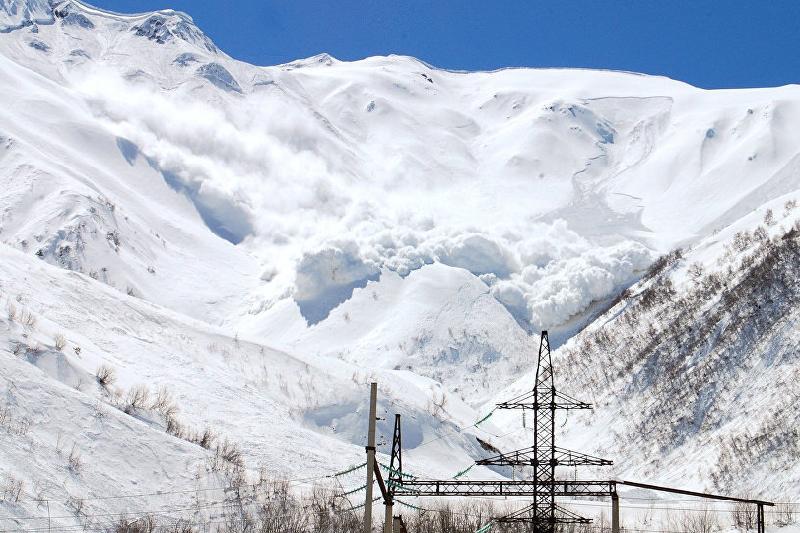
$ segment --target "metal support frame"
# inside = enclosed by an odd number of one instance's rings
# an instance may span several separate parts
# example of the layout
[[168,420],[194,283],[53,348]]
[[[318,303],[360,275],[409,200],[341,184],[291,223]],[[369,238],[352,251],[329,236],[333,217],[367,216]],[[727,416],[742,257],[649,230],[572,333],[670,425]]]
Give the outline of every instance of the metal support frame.
[[556,426],[556,410],[591,409],[591,405],[557,391],[555,387],[550,345],[547,331],[543,331],[541,335],[534,386],[532,390],[508,401],[497,404],[497,409],[519,409],[523,411],[532,410],[534,415],[534,439],[533,446],[475,461],[479,465],[510,466],[532,466],[533,475],[531,480],[493,481],[437,480],[409,480],[398,477],[396,486],[393,479],[392,489],[397,494],[416,496],[530,496],[534,500],[532,504],[507,516],[496,518],[496,522],[523,522],[532,524],[534,533],[554,533],[556,524],[587,523],[591,521],[556,505],[555,498],[559,496],[608,496],[616,491],[612,481],[565,481],[556,479],[556,467],[561,466],[593,465],[598,466],[611,465],[612,461],[558,447],[555,442]]
[[742,503],[753,504],[757,506],[757,533],[765,533],[765,529],[764,506],[774,506],[774,502],[755,499],[741,498],[728,496],[687,490],[642,483],[629,481],[617,481],[616,484],[657,491],[692,496],[700,498],[724,501],[729,501]]
[[[510,452],[501,454],[488,458],[476,461],[476,465],[513,466],[536,466],[537,462],[537,458],[534,447],[530,447]],[[613,464],[612,461],[577,452],[559,447],[555,447],[552,456],[555,466],[605,466]]]
[[385,504],[384,533],[393,533],[394,524],[393,509],[395,488],[399,483],[401,479],[402,465],[402,440],[400,418],[401,414],[395,414],[392,448],[389,467],[388,482],[386,487],[382,488]]
[[[477,461],[478,465],[531,466],[533,470],[533,504],[527,508],[506,517],[499,518],[498,522],[510,522],[526,521],[532,524],[534,533],[554,533],[556,524],[581,523],[590,521],[557,506],[555,498],[562,495],[580,496],[597,495],[590,490],[576,490],[573,485],[571,494],[566,484],[564,492],[558,492],[562,482],[556,482],[556,466],[611,465],[612,461],[565,449],[556,446],[555,437],[556,410],[591,409],[591,404],[578,400],[556,390],[548,332],[542,331],[540,341],[534,387],[532,391],[497,405],[499,409],[531,409],[534,413],[534,446]],[[607,482],[597,482],[606,486],[602,495],[608,495],[613,491]]]
[[393,489],[396,495],[419,496],[537,496],[578,497],[593,496],[598,497],[609,496],[614,490],[614,481],[589,481],[557,480],[548,482],[528,480],[491,480],[487,481],[457,480],[422,480],[414,479],[403,481]]
[[[533,503],[523,508],[497,520],[503,523],[530,523],[535,521],[535,508]],[[556,505],[556,518],[559,524],[586,524],[591,523],[591,519],[582,517],[571,511],[560,506]]]

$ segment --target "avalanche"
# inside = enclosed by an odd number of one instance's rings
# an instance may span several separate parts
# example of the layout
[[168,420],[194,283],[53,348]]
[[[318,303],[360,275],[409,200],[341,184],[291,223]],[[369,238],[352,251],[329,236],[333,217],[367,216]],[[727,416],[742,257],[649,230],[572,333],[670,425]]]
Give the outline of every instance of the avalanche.
[[[765,462],[750,462],[736,475],[723,468],[738,459],[748,423],[765,429],[773,395],[753,393],[758,412],[745,409],[738,394],[750,386],[735,370],[757,372],[777,396],[793,389],[780,372],[797,372],[796,312],[752,332],[723,312],[737,285],[780,244],[780,271],[797,278],[790,261],[800,192],[799,87],[706,91],[666,78],[619,72],[559,69],[510,69],[491,72],[450,72],[401,55],[342,62],[325,54],[279,66],[253,66],[228,57],[183,13],[171,10],[129,15],[108,12],[76,1],[0,0],[0,435],[4,451],[0,478],[24,481],[27,498],[0,503],[7,516],[40,516],[33,493],[58,503],[59,525],[76,525],[75,501],[89,501],[88,514],[137,511],[129,500],[101,500],[101,495],[212,490],[230,482],[231,471],[219,468],[219,455],[234,446],[251,476],[261,467],[274,476],[317,479],[361,461],[366,383],[380,381],[383,413],[403,413],[409,464],[430,475],[450,476],[486,452],[481,443],[505,449],[529,444],[529,431],[515,418],[498,415],[475,427],[497,400],[529,387],[536,331],[549,328],[564,387],[595,395],[598,411],[564,436],[585,451],[631,458],[616,464],[614,475],[657,476],[659,461],[682,459],[672,475],[696,486],[755,491],[773,473]],[[677,393],[660,375],[663,367],[731,382],[729,389],[688,394],[693,412],[664,413],[658,406]],[[788,494],[799,473],[789,461],[791,435],[770,444],[785,476],[778,489]],[[663,338],[673,323],[704,334],[685,351],[642,339]],[[784,309],[798,308],[793,284],[790,291],[759,284],[747,295],[772,294]],[[658,446],[639,437],[651,414],[668,440]],[[721,364],[737,346],[748,350],[749,366]],[[665,271],[658,258],[681,247]],[[473,476],[510,475],[476,467]],[[796,422],[797,413],[784,405],[784,422]],[[773,345],[753,343],[754,338],[770,334]],[[642,308],[643,297],[668,294]]]

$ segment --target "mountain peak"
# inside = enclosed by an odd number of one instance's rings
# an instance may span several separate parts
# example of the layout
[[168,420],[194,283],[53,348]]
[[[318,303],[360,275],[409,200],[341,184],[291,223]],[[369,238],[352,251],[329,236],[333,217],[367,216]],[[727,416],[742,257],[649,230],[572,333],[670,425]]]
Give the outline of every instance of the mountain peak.
[[60,20],[64,25],[77,26],[87,29],[92,29],[101,24],[100,20],[114,19],[127,24],[135,34],[160,44],[164,44],[179,39],[200,47],[212,53],[216,53],[220,50],[202,31],[188,14],[170,9],[136,14],[124,14],[104,10],[76,0],[59,1],[55,0],[0,0],[0,33],[6,33],[37,24],[52,24]]
[[219,51],[212,41],[194,23],[190,16],[178,11],[160,11],[151,14],[133,26],[132,30],[139,36],[145,37],[160,44],[164,44],[176,38],[201,46],[210,52],[215,53]]
[[50,0],[0,0],[0,33],[6,33],[22,27],[30,26],[36,23],[52,23],[53,19],[53,9]]

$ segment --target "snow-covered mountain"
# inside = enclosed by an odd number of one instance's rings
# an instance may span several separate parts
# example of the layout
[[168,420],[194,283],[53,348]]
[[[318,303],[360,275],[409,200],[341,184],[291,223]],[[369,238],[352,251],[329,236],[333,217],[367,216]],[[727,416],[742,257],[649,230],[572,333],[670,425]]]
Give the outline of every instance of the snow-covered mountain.
[[[689,478],[694,485],[755,493],[776,466],[788,472],[780,490],[787,494],[800,472],[789,460],[798,439],[789,434],[765,444],[770,459],[745,459],[740,443],[774,432],[773,408],[788,425],[800,416],[788,401],[798,369],[796,267],[795,199],[800,198],[799,89],[795,86],[766,89],[707,91],[665,78],[610,71],[514,69],[469,73],[440,70],[409,57],[375,57],[347,64],[325,55],[271,67],[253,66],[228,57],[183,13],[168,10],[131,16],[107,12],[76,1],[0,0],[0,276],[3,449],[13,450],[0,465],[0,474],[24,481],[28,491],[55,500],[85,499],[95,512],[126,510],[118,500],[91,500],[98,495],[198,489],[226,484],[194,434],[207,427],[240,447],[247,468],[293,477],[316,477],[358,462],[363,454],[366,382],[380,380],[382,410],[404,413],[407,462],[425,473],[449,476],[484,452],[477,438],[505,448],[527,442],[518,418],[499,415],[474,428],[496,400],[528,387],[538,329],[550,329],[565,389],[594,396],[600,409],[565,435],[572,442],[620,459],[614,472],[652,479]],[[31,498],[1,505],[13,516],[40,515]],[[154,398],[171,397],[180,414],[153,400],[131,406],[144,384]],[[115,383],[99,383],[100,368],[114,369]],[[73,446],[83,458],[83,469],[69,465]],[[655,467],[673,459],[682,465],[664,474]],[[682,247],[666,267],[656,259]],[[765,259],[779,278],[764,279]],[[504,475],[474,468],[472,476]]]

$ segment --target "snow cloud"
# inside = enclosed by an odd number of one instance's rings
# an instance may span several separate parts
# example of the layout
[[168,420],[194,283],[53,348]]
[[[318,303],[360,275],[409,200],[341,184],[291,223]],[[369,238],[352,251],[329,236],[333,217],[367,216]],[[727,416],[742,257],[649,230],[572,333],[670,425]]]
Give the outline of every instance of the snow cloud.
[[257,92],[221,91],[199,79],[168,91],[144,81],[130,82],[115,74],[96,71],[74,83],[101,122],[126,143],[131,143],[161,171],[170,187],[187,194],[208,226],[217,234],[258,254],[270,268],[265,282],[293,295],[309,324],[323,320],[332,308],[351,296],[353,289],[379,277],[382,268],[405,274],[435,261],[467,270],[482,278],[496,298],[518,318],[537,328],[555,327],[586,310],[592,302],[614,295],[652,260],[646,247],[625,239],[600,247],[571,230],[564,221],[536,222],[528,206],[535,204],[519,193],[536,185],[483,179],[478,175],[415,176],[409,169],[435,167],[444,163],[423,163],[423,154],[396,154],[385,169],[372,163],[381,157],[366,151],[361,141],[342,131],[307,104],[276,87]]

